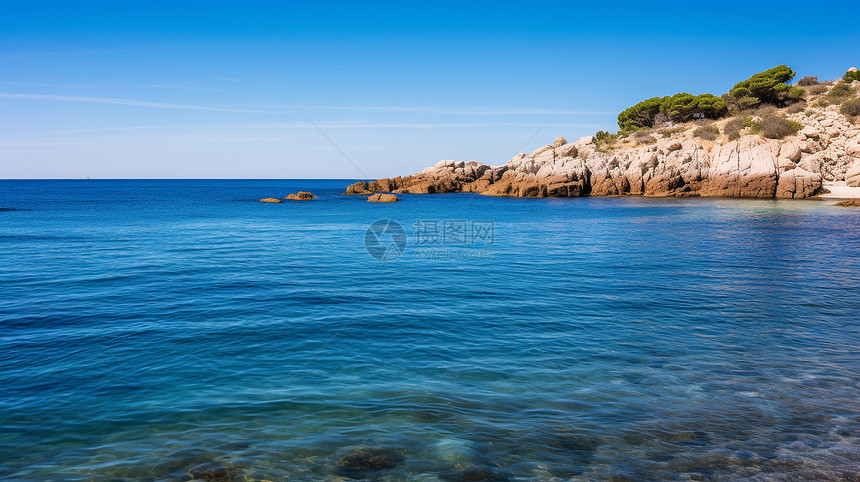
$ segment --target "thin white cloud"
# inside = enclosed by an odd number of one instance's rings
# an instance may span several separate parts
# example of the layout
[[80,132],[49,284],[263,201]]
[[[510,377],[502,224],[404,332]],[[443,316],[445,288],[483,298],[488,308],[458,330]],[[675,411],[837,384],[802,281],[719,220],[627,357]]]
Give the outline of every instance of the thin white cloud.
[[[174,133],[185,129],[200,130],[211,132],[216,129],[237,130],[261,130],[314,129],[313,125],[305,122],[280,122],[278,123],[242,123],[220,124],[131,126],[44,131],[37,134],[42,135],[83,134],[87,133],[143,131],[164,130]],[[323,121],[315,123],[321,128],[328,129],[389,129],[393,128],[404,129],[463,128],[476,128],[525,127],[539,127],[545,124],[529,122],[439,123],[376,123],[341,121]],[[548,125],[557,128],[584,128],[597,130],[606,128],[605,124],[582,123],[562,123],[554,122]],[[21,137],[15,138],[0,139],[0,145],[10,142],[50,140],[45,138]]]
[[68,56],[94,54],[106,53],[125,52],[131,51],[134,49],[101,49],[99,50],[60,51],[25,52],[0,52],[0,58],[14,59],[19,58],[25,58],[47,56]]
[[[308,110],[397,112],[475,116],[514,115],[601,115],[614,114],[610,111],[595,111],[532,109],[494,109],[442,107],[400,106],[339,106],[316,105],[303,107]],[[141,101],[130,99],[97,97],[17,93],[0,93],[0,98],[27,100],[97,103],[167,109],[178,109],[242,113],[277,114],[293,114],[289,112],[249,109],[241,109],[181,104]],[[200,88],[160,84],[149,87],[183,89],[205,90]]]
[[91,85],[62,84],[43,83],[21,82],[0,80],[0,84],[15,85],[19,86],[36,87],[66,88],[103,88],[103,86]]
[[211,88],[207,87],[202,87],[179,84],[149,84],[142,87],[163,89],[184,90],[205,91],[214,92],[224,92],[224,89]]
[[394,106],[341,106],[317,105],[315,106],[306,106],[305,109],[356,111],[384,111],[441,114],[470,115],[555,115],[601,115],[614,114],[613,111],[556,110],[548,109],[488,109],[473,107],[464,108],[452,107]]
[[243,113],[276,114],[285,114],[284,112],[238,109],[179,104],[141,101],[117,98],[92,97],[38,94],[6,93],[0,93],[0,98],[27,100],[74,102],[81,102],[122,105],[166,109],[177,109]]

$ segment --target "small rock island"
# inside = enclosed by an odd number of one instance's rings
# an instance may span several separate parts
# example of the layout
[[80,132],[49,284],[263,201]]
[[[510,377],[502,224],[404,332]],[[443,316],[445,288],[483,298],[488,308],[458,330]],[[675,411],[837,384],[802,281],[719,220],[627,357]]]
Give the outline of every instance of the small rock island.
[[288,195],[285,199],[288,200],[310,200],[314,199],[314,195],[312,193],[305,191],[300,191],[294,194],[292,193]]
[[293,193],[289,194],[286,198],[281,199],[277,198],[266,198],[260,199],[260,202],[265,203],[281,203],[286,200],[298,200],[300,201],[313,200],[315,196],[311,193],[306,191],[300,191],[297,193]]

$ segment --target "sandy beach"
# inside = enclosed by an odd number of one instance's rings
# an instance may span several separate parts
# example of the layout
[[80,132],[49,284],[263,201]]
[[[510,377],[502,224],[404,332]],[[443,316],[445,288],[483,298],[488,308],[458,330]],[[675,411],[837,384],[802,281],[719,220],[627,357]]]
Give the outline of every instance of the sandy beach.
[[860,187],[851,187],[847,186],[845,181],[837,181],[835,182],[824,182],[823,187],[830,192],[825,194],[821,194],[819,198],[836,200],[843,199],[855,199],[860,198]]

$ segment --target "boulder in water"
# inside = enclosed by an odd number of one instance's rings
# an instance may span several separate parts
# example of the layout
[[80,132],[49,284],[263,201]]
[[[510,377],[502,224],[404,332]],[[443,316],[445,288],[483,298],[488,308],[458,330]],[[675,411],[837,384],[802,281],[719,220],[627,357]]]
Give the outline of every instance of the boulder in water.
[[213,462],[209,462],[192,467],[188,472],[192,480],[203,480],[213,482],[222,482],[243,481],[244,477],[241,470]]
[[281,199],[275,198],[264,198],[260,200],[260,202],[265,203],[281,203],[282,201]]
[[400,200],[396,195],[392,194],[382,193],[378,193],[372,195],[368,197],[368,202],[396,202]]
[[290,194],[284,199],[291,200],[311,200],[315,198],[312,193],[304,191],[300,191],[294,194]]
[[461,480],[470,481],[490,481],[499,482],[511,480],[512,474],[508,470],[496,465],[491,465],[482,464],[464,467],[459,473]]
[[336,463],[336,470],[339,475],[355,479],[360,479],[367,478],[379,471],[387,469],[392,469],[405,460],[405,457],[396,449],[388,447],[372,446],[361,446],[348,451],[341,456]]
[[370,191],[368,182],[360,181],[355,183],[348,186],[343,194],[350,195],[357,195],[369,194],[373,193]]

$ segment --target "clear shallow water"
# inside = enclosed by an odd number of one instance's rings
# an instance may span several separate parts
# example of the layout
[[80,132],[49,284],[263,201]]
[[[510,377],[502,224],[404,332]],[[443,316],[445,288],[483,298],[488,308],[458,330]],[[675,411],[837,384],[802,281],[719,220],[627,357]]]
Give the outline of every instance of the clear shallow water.
[[[483,475],[493,480],[581,480],[842,479],[860,473],[860,212],[810,201],[608,198],[558,199],[505,199],[466,195],[407,196],[397,204],[374,204],[339,194],[349,181],[0,181],[0,478],[7,480],[182,480],[192,466],[211,461],[239,469],[248,480],[338,480],[337,459],[356,446],[386,446],[404,457],[396,468],[360,474],[384,480],[462,480]],[[429,253],[418,250],[415,224],[419,219],[494,221],[494,244],[475,243],[476,259],[444,259],[445,246]],[[397,220],[409,235],[405,252],[394,261],[376,261],[365,249],[366,229],[381,217]],[[263,205],[256,200],[304,189],[320,196],[313,201]]]

